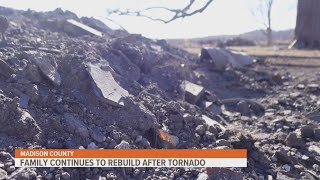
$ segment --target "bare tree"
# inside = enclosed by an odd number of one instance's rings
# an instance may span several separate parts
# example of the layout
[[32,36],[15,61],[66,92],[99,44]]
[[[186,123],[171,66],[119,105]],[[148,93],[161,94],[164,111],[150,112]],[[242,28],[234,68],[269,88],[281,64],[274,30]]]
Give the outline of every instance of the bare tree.
[[297,16],[295,32],[295,36],[296,40],[292,46],[294,46],[298,48],[320,48],[320,1],[318,0],[299,0],[298,3]]
[[252,10],[252,14],[258,18],[260,19],[261,23],[265,26],[266,30],[262,32],[266,35],[267,39],[267,45],[271,45],[272,43],[272,9],[274,1],[275,0],[259,0],[258,4],[256,8]]
[[[189,0],[189,1],[186,6],[185,6],[181,8],[173,9],[166,7],[158,6],[145,8],[145,9],[134,11],[132,11],[128,9],[124,11],[118,9],[109,11],[108,13],[111,14],[125,15],[143,17],[156,21],[159,21],[165,23],[169,23],[178,19],[180,19],[197,14],[201,13],[206,9],[208,8],[210,4],[212,4],[214,0]],[[163,10],[168,12],[172,14],[172,16],[167,19],[166,19],[159,17],[155,17],[147,15],[147,12],[153,10]],[[202,5],[201,6],[194,9],[194,8],[198,2],[202,3]]]

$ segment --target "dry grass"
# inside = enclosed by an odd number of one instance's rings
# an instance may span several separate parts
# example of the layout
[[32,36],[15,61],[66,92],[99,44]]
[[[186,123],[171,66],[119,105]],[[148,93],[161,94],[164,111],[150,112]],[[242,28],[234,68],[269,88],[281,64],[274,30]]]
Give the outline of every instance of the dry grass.
[[242,47],[229,47],[229,49],[238,51],[245,52],[250,55],[255,56],[280,56],[284,57],[309,58],[320,58],[320,51],[318,50],[302,50],[292,49],[288,49],[287,46],[276,46],[272,47],[260,46],[247,46]]
[[[289,46],[285,45],[279,45],[275,46],[270,46],[272,47],[264,46],[237,46],[227,47],[228,49],[236,51],[244,52],[252,56],[256,56],[261,57],[259,56],[266,57],[282,57],[303,58],[319,58],[320,60],[320,50],[304,50],[290,49],[286,48]],[[178,47],[184,49],[189,52],[194,54],[198,54],[201,52],[201,48],[206,47],[211,47],[209,46],[203,46],[192,44],[193,45],[180,44],[182,45],[178,45]]]

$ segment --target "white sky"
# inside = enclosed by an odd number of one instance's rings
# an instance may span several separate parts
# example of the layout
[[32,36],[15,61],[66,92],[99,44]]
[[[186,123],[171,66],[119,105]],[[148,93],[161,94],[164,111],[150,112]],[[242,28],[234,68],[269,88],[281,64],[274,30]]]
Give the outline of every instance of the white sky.
[[[127,29],[130,33],[138,33],[150,38],[188,38],[227,34],[238,34],[258,29],[264,28],[260,18],[252,15],[252,11],[260,0],[215,0],[206,11],[201,14],[178,20],[168,24],[160,22],[155,22],[141,17],[113,16],[109,17]],[[114,9],[118,8],[123,9],[143,9],[143,7],[164,5],[170,7],[183,7],[189,0],[89,0],[91,1],[83,0],[0,0],[0,6],[10,7],[24,10],[31,9],[39,11],[44,11],[53,10],[59,7],[69,10],[75,13],[79,16],[93,16],[111,25],[105,18],[107,15],[107,9]],[[272,25],[274,30],[283,30],[295,27],[297,0],[274,0],[274,4],[272,13]],[[167,17],[165,12],[150,12],[152,16],[163,17]],[[198,0],[201,2],[205,0]]]

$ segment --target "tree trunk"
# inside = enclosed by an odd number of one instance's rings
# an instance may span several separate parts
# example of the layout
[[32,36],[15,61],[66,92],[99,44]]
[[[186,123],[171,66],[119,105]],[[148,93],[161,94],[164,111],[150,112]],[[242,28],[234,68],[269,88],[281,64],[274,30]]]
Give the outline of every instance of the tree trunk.
[[267,40],[267,45],[270,46],[272,45],[272,29],[271,28],[267,28],[266,32]]
[[298,0],[298,5],[297,16],[295,32],[296,44],[294,45],[298,48],[320,48],[320,0]]

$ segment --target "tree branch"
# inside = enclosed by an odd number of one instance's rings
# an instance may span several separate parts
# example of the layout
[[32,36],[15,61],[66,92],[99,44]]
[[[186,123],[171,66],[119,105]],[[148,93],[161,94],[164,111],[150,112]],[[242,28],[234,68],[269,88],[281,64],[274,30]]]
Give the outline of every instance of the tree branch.
[[[125,15],[130,16],[134,16],[147,18],[154,21],[159,21],[165,23],[169,23],[178,19],[183,18],[194,15],[200,13],[201,13],[215,0],[202,0],[207,2],[204,5],[197,9],[193,10],[190,12],[189,13],[190,10],[194,5],[197,0],[189,0],[189,2],[184,8],[180,9],[172,9],[165,7],[150,7],[142,10],[136,11],[129,11],[131,10],[122,11],[118,9],[116,10],[109,11],[109,14]],[[152,10],[155,10],[153,9],[158,9],[167,11],[173,13],[173,15],[171,18],[167,19],[157,18],[144,14],[144,12]]]

